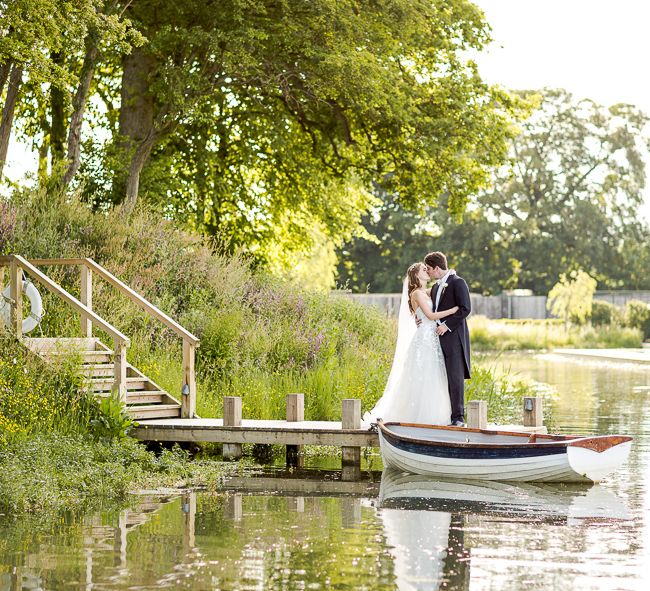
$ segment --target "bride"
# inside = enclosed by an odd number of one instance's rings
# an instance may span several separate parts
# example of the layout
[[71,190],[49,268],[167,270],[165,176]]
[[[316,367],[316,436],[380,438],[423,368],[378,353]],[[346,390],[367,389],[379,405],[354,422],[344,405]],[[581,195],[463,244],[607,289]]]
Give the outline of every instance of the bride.
[[[451,417],[451,407],[443,352],[436,331],[437,321],[457,312],[458,306],[438,313],[433,311],[433,303],[426,290],[426,285],[429,279],[424,263],[415,263],[409,267],[404,283],[400,312],[396,350],[389,378],[383,395],[372,410],[364,415],[364,422],[373,422],[380,418],[386,421],[449,425]],[[417,327],[413,315],[421,321]]]

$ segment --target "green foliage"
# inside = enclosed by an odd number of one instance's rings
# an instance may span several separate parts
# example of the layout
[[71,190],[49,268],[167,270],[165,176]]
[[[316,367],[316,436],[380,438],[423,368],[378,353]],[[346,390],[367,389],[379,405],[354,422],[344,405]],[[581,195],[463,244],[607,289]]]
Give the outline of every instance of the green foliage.
[[551,290],[548,295],[547,307],[554,315],[563,318],[566,327],[570,320],[574,323],[580,325],[585,323],[591,314],[593,295],[596,289],[597,281],[581,270],[572,272],[568,275],[562,274],[559,281]]
[[347,242],[339,251],[338,281],[356,291],[391,292],[399,292],[404,272],[410,263],[421,259],[427,251],[440,250],[448,255],[450,263],[467,281],[472,291],[487,294],[499,293],[505,289],[528,288],[539,294],[546,294],[557,281],[559,270],[581,268],[597,279],[602,289],[650,289],[650,247],[647,224],[637,215],[643,201],[646,116],[632,106],[618,105],[607,108],[588,100],[578,101],[564,90],[545,89],[520,94],[529,103],[537,99],[537,106],[521,127],[519,135],[510,143],[510,164],[496,171],[491,189],[479,192],[463,216],[462,223],[447,211],[446,201],[425,203],[420,210],[408,211],[391,192],[377,192],[382,204],[364,217],[363,224],[368,234]]
[[26,79],[17,109],[17,128],[38,153],[41,185],[56,183],[64,135],[75,117],[85,118],[81,169],[76,179],[84,189],[85,198],[101,208],[133,198],[153,205],[185,225],[223,240],[233,252],[242,247],[254,259],[291,270],[287,262],[297,254],[309,258],[324,240],[329,251],[359,230],[359,217],[376,203],[370,188],[379,180],[407,207],[418,207],[445,194],[452,214],[459,217],[471,195],[488,183],[492,169],[505,161],[512,119],[520,113],[519,99],[482,81],[468,53],[481,50],[491,38],[483,13],[468,0],[421,0],[276,2],[267,0],[197,0],[130,2],[99,0],[37,0],[4,3],[0,16],[0,67],[13,60],[25,65]]
[[96,404],[91,396],[83,391],[81,378],[77,375],[77,362],[72,358],[58,364],[47,364],[34,356],[12,338],[0,332],[0,437],[6,438],[22,433],[30,433],[55,430],[66,433],[83,432],[96,414]]
[[90,421],[90,427],[93,436],[101,441],[123,440],[127,438],[130,432],[136,424],[127,413],[124,405],[116,396],[111,395],[102,399],[99,404],[99,412],[96,417]]
[[636,300],[632,300],[627,303],[625,310],[625,321],[626,325],[632,328],[635,328],[641,331],[644,339],[650,339],[650,305],[646,302]]
[[472,400],[482,400],[487,402],[488,414],[488,421],[500,424],[516,424],[520,422],[521,412],[524,397],[537,395],[535,384],[513,374],[508,370],[498,369],[495,364],[481,358],[479,362],[474,364],[472,368],[472,377],[467,383],[465,393],[466,404]]
[[600,300],[594,300],[592,303],[592,307],[590,320],[592,325],[597,327],[610,325],[620,315],[616,306],[608,302]]
[[132,439],[110,442],[93,440],[78,434],[65,435],[51,432],[13,438],[7,445],[0,447],[0,513],[19,513],[32,512],[42,516],[100,508],[107,503],[123,501],[128,492],[144,488],[177,487],[206,487],[212,490],[222,481],[229,468],[220,463],[203,460],[190,460],[188,454],[178,447],[163,450],[157,455],[146,450],[144,446]]

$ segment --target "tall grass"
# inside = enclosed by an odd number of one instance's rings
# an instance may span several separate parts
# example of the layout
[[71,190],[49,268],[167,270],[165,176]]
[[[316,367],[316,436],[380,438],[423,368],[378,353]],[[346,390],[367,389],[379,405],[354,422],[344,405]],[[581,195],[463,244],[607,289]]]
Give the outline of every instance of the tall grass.
[[496,320],[477,315],[470,317],[469,324],[473,348],[478,351],[499,350],[540,350],[564,347],[585,348],[631,348],[640,347],[643,339],[640,329],[619,326],[572,326],[567,330],[562,322],[556,319],[536,320]]
[[[224,395],[241,395],[246,418],[284,418],[286,393],[304,392],[306,419],[335,420],[341,417],[342,398],[361,398],[363,412],[370,409],[383,392],[391,362],[395,338],[395,323],[377,310],[336,295],[314,293],[276,279],[252,267],[238,255],[226,255],[201,241],[197,236],[179,230],[155,213],[141,210],[127,216],[118,210],[95,214],[75,199],[38,192],[21,192],[10,202],[12,225],[3,231],[2,255],[13,251],[29,257],[92,257],[202,339],[197,354],[197,410],[201,416],[221,416]],[[133,340],[127,358],[173,395],[178,395],[182,377],[180,339],[104,283],[96,279],[94,289],[94,309]],[[78,321],[59,300],[46,299],[47,313],[40,329],[45,336],[76,335]],[[49,268],[49,272],[73,294],[79,291],[79,276],[75,268]],[[486,382],[477,379],[469,391],[490,393]],[[473,344],[481,344],[481,331],[473,330]],[[479,376],[492,375],[485,369]]]
[[[4,253],[17,252],[29,257],[92,257],[202,339],[197,354],[198,390],[198,412],[203,416],[221,415],[223,395],[242,395],[246,417],[282,418],[285,412],[284,399],[288,392],[305,392],[307,417],[315,419],[340,419],[340,400],[349,396],[359,397],[368,405],[381,395],[392,352],[395,326],[378,311],[360,306],[345,298],[313,293],[277,280],[263,272],[253,270],[242,257],[221,254],[195,236],[179,230],[152,212],[140,211],[126,217],[119,211],[95,214],[74,199],[57,198],[39,193],[21,193],[11,202],[14,209],[12,231],[5,232]],[[94,309],[133,340],[127,358],[173,395],[178,396],[182,379],[180,338],[96,278],[94,289]],[[46,315],[40,330],[44,336],[76,336],[78,321],[58,299],[45,296]],[[77,269],[52,267],[47,271],[72,293],[78,293],[79,281]]]
[[90,431],[92,421],[97,417],[98,409],[96,402],[83,388],[83,382],[78,373],[78,360],[73,357],[63,360],[55,365],[45,363],[9,337],[0,333],[0,444],[6,443],[8,437],[18,434],[30,434],[40,432],[57,431],[61,433],[80,433]]

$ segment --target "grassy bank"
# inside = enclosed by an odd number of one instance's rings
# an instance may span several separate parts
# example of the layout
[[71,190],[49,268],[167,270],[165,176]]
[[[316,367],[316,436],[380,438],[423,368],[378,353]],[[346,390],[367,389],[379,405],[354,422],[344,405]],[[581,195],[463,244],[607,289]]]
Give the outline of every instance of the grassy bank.
[[640,348],[643,340],[640,329],[620,326],[570,326],[568,331],[561,321],[553,319],[539,320],[499,320],[489,319],[483,316],[472,316],[469,321],[473,349],[479,351],[522,350],[541,350],[565,347],[580,348]]
[[[346,298],[311,292],[273,278],[233,253],[226,254],[164,221],[155,213],[140,211],[128,216],[118,211],[94,213],[77,201],[40,193],[21,193],[12,198],[0,223],[0,254],[19,253],[29,258],[92,257],[202,339],[197,355],[198,413],[204,417],[221,416],[223,395],[242,395],[245,418],[284,418],[286,393],[305,392],[305,418],[316,420],[340,420],[342,398],[361,398],[363,412],[371,408],[382,393],[392,359],[395,335],[394,323],[373,308],[363,307]],[[129,423],[120,408],[109,402],[99,406],[82,391],[73,360],[56,369],[30,357],[12,339],[4,339],[0,368],[0,510],[19,511],[85,507],[104,498],[117,498],[140,486],[218,484],[225,465],[211,460],[192,461],[180,451],[154,455],[126,437]],[[176,336],[98,280],[94,283],[94,309],[132,339],[128,360],[176,395],[182,376],[180,344]],[[531,387],[480,365],[468,387],[468,397],[489,399],[491,420],[506,421],[520,414],[522,396],[532,392]],[[44,293],[45,316],[37,336],[77,336],[78,321],[60,301]],[[50,267],[47,272],[74,295],[80,289],[77,269]]]

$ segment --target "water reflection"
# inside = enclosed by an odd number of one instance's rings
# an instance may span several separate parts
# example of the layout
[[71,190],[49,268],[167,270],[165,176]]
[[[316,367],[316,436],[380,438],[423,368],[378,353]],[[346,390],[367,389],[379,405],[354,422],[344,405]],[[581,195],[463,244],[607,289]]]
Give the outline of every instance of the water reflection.
[[650,468],[650,415],[646,412],[650,382],[650,370],[615,371],[608,367],[560,364],[552,359],[524,356],[511,359],[514,369],[555,385],[558,393],[549,401],[562,431],[594,433],[620,432],[633,434],[635,441],[629,463],[601,486],[442,481],[390,471],[382,475],[364,470],[353,479],[341,470],[260,470],[231,477],[220,491],[166,495],[142,495],[128,508],[46,522],[32,517],[11,521],[0,515],[0,591],[21,589],[126,590],[174,589],[230,591],[292,589],[409,590],[511,591],[553,589],[646,591],[649,581],[645,566],[650,563],[650,542],[648,481]]
[[575,525],[581,520],[599,520],[624,521],[632,518],[626,501],[600,485],[511,483],[432,479],[425,476],[409,474],[387,468],[382,475],[379,497],[379,506],[411,510],[441,510],[459,513],[484,514],[506,517],[524,517],[529,521],[544,521]]
[[488,516],[504,521],[532,523],[536,522],[559,525],[574,525],[592,522],[601,524],[632,519],[625,500],[597,485],[577,485],[573,486],[499,483],[453,480],[446,481],[387,469],[382,475],[378,504],[387,542],[393,555],[397,589],[401,591],[436,591],[442,588],[469,589],[471,562],[471,550],[465,543],[465,532],[473,518]]

